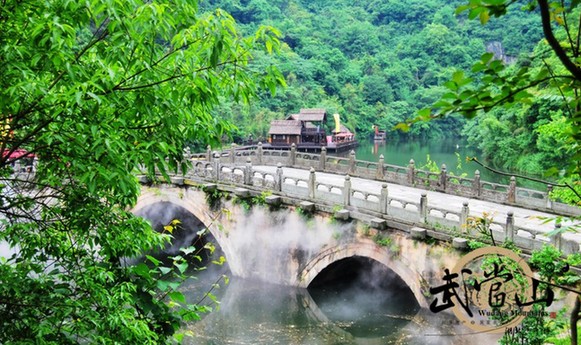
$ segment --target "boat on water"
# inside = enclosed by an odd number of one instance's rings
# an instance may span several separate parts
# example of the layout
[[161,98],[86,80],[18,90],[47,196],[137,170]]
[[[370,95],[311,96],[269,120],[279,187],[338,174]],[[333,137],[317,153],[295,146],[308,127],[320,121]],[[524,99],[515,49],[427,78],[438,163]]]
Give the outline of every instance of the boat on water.
[[382,130],[379,130],[379,127],[376,125],[373,126],[374,130],[374,141],[385,141],[387,138],[386,131]]
[[341,123],[339,114],[332,114],[335,121],[335,127],[328,136],[325,127],[327,117],[327,113],[325,109],[301,109],[298,114],[291,114],[284,120],[275,120],[271,122],[269,133],[268,143],[264,146],[273,149],[290,149],[293,143],[299,151],[318,152],[324,147],[329,151],[334,152],[344,151],[356,147],[358,144],[353,133]]

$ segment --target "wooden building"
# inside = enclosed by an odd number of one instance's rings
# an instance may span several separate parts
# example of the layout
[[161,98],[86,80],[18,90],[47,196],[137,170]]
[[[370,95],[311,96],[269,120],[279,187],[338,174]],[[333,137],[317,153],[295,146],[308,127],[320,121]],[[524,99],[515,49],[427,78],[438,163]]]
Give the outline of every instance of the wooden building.
[[273,146],[289,146],[294,143],[298,146],[312,145],[319,146],[326,145],[326,135],[324,126],[327,116],[325,109],[301,109],[299,113],[289,115],[286,120],[275,120],[271,122],[271,126],[269,132],[269,143]]
[[[298,114],[291,114],[284,120],[275,120],[271,122],[271,126],[269,132],[268,146],[274,148],[288,149],[292,144],[296,145],[297,149],[305,151],[318,151],[324,146],[332,150],[337,150],[344,147],[351,147],[356,144],[353,134],[342,125],[340,130],[333,131],[332,135],[327,136],[325,129],[325,125],[327,118],[327,113],[325,109],[301,109]],[[338,120],[338,115],[334,115],[337,122]]]
[[269,143],[274,146],[289,146],[293,143],[297,145],[302,142],[301,138],[303,125],[300,121],[296,120],[273,120],[271,124],[269,132]]

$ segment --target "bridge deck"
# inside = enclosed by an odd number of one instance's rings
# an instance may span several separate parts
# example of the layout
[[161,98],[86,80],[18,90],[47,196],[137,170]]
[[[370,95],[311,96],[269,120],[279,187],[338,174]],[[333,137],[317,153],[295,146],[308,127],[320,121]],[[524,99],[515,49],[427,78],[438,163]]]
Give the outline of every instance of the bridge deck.
[[[428,202],[432,205],[436,205],[440,208],[454,212],[460,212],[464,201],[469,203],[470,216],[482,217],[485,212],[497,222],[504,222],[509,211],[513,211],[515,225],[520,228],[534,229],[541,232],[547,233],[555,229],[554,221],[546,222],[541,218],[554,218],[556,215],[543,212],[510,205],[505,205],[492,202],[453,195],[390,183],[388,183],[389,196],[412,202],[419,202],[422,193],[427,193]],[[353,177],[351,179],[353,188],[372,193],[377,193],[381,190],[383,182]],[[341,187],[345,180],[345,175],[317,172],[316,177],[318,182]],[[284,167],[285,176],[305,179],[309,179],[309,170]],[[277,167],[260,165],[262,166],[253,166],[253,170],[274,174]],[[563,237],[581,242],[581,234],[568,232]],[[570,221],[563,220],[562,226],[573,225]]]

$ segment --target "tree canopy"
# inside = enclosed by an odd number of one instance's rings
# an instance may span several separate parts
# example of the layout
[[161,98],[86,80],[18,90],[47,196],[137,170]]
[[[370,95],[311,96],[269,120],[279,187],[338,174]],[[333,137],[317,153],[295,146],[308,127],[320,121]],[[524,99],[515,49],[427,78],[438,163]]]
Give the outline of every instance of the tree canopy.
[[[506,65],[501,59],[495,59],[492,53],[483,54],[479,62],[475,63],[469,72],[457,70],[445,84],[447,91],[432,106],[421,110],[416,121],[430,120],[460,114],[476,120],[466,130],[475,142],[501,164],[510,163],[528,165],[528,170],[543,171],[549,174],[559,172],[565,176],[559,187],[568,187],[569,194],[562,191],[555,196],[581,205],[578,189],[581,166],[581,69],[579,62],[581,55],[580,1],[558,1],[542,0],[528,1],[526,6],[516,0],[472,0],[456,9],[457,14],[467,12],[470,19],[479,19],[482,24],[487,24],[492,17],[501,17],[514,10],[521,10],[537,18],[545,39],[539,42],[532,54],[512,65]],[[513,335],[505,334],[500,342],[504,344],[533,344],[545,342],[548,336],[554,332],[554,322],[548,322],[542,317],[527,317],[521,326],[522,330]],[[568,277],[563,275],[567,270],[554,269],[565,262],[558,251],[550,245],[532,254],[531,263],[539,269],[540,276],[548,282]],[[570,317],[569,327],[571,344],[578,344],[577,323],[580,317],[581,300],[578,291]],[[569,282],[579,287],[578,276]],[[408,124],[400,124],[401,128],[408,128]]]
[[[237,136],[242,137],[252,134],[254,138],[265,138],[269,127],[254,120],[254,114],[265,114],[265,120],[280,119],[303,108],[324,107],[341,115],[343,121],[356,131],[360,138],[372,133],[372,125],[376,124],[389,132],[390,139],[405,135],[417,137],[460,136],[465,121],[460,117],[414,127],[406,135],[394,130],[392,124],[406,120],[418,110],[428,106],[446,91],[441,87],[455,68],[468,68],[478,59],[488,46],[500,47],[505,57],[514,58],[531,51],[542,35],[535,18],[525,13],[512,12],[497,23],[491,23],[485,28],[467,19],[467,15],[455,16],[455,8],[463,1],[424,0],[402,1],[322,1],[288,0],[269,1],[267,6],[262,0],[229,1],[209,0],[201,4],[207,9],[224,8],[242,23],[241,30],[253,30],[259,24],[273,25],[281,31],[283,44],[280,55],[265,57],[264,62],[278,64],[287,81],[288,88],[274,97],[264,94],[248,108],[231,107],[226,99],[217,114],[234,120],[237,125]],[[407,104],[403,112],[394,111],[403,104]],[[391,107],[391,102],[397,102],[398,106]]]
[[[170,235],[155,232],[148,223],[128,212],[140,192],[135,173],[143,169],[153,178],[156,172],[164,174],[186,168],[182,152],[188,145],[215,143],[233,127],[225,121],[211,116],[210,112],[220,99],[248,102],[262,87],[272,91],[285,82],[272,64],[254,65],[252,61],[258,53],[267,55],[279,50],[278,32],[270,27],[257,27],[253,35],[242,37],[232,17],[221,10],[205,13],[198,10],[197,1],[71,1],[27,2],[7,0],[0,5],[0,120],[2,124],[0,168],[0,247],[5,249],[0,255],[0,343],[113,343],[119,341],[138,344],[168,342],[183,320],[196,318],[203,308],[189,305],[175,287],[162,279],[168,271],[157,269],[155,259],[150,259],[154,267],[124,265],[124,259],[138,257],[163,246]],[[20,163],[34,158],[37,163],[35,174],[29,175],[19,170]],[[184,261],[176,261],[173,268],[181,274],[185,270]]]
[[540,41],[531,53],[520,57],[515,63],[507,64],[488,53],[483,54],[480,61],[476,62],[468,72],[459,70],[454,73],[451,80],[444,83],[446,90],[437,102],[421,111],[419,119],[443,118],[450,114],[462,114],[470,119],[478,115],[476,123],[468,125],[464,133],[498,166],[551,175],[562,174],[566,170],[566,175],[578,174],[580,169],[581,110],[579,89],[581,73],[578,64],[580,53],[578,17],[580,13],[577,2],[566,3],[561,1],[531,1],[524,7],[519,1],[472,1],[466,5],[458,7],[457,14],[467,12],[469,18],[479,18],[482,23],[488,25],[490,17],[502,17],[511,12],[520,11],[537,19],[537,26],[542,28],[545,39]]

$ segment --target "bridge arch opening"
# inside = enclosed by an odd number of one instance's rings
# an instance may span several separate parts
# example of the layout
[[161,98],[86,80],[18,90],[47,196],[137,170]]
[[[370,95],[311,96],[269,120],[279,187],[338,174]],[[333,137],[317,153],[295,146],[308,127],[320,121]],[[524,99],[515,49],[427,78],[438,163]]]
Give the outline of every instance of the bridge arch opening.
[[[179,220],[179,223],[174,224],[172,232],[172,241],[161,251],[153,254],[163,259],[174,255],[190,256],[190,263],[199,267],[207,266],[213,260],[217,260],[223,253],[215,238],[203,222],[185,208],[168,201],[161,201],[144,206],[133,213],[149,221],[154,229],[159,232],[164,231],[164,227],[170,224],[175,220]],[[186,255],[179,249],[190,247],[191,245],[195,248],[195,252]],[[199,256],[201,260],[195,259],[194,256]],[[214,247],[214,251],[210,249],[210,245]]]
[[[419,305],[410,287],[392,270],[382,263],[368,257],[355,255],[335,261],[323,269],[318,274],[310,283],[307,288],[314,301],[325,316],[356,337],[380,337],[392,334],[395,330],[403,327],[413,319],[420,309]],[[370,328],[376,330],[370,333]],[[369,328],[370,323],[375,326]]]

